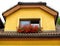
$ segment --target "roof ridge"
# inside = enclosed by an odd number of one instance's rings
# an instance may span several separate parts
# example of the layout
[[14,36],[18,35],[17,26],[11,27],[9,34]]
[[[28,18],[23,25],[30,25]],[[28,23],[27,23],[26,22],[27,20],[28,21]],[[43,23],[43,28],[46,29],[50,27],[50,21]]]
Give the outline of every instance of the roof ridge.
[[46,2],[18,2],[18,5],[46,5]]

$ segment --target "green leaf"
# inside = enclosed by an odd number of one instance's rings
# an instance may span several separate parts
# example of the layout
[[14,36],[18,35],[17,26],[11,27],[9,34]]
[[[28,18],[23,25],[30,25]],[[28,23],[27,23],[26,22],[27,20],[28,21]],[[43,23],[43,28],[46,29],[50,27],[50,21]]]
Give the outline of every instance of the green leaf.
[[57,24],[60,25],[60,16],[57,21]]

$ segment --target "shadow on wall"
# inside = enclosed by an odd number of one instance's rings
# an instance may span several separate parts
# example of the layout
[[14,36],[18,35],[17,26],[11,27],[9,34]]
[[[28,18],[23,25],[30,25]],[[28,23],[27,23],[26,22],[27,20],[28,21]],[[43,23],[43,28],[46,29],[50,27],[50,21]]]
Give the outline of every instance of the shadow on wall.
[[0,29],[3,29],[4,27],[4,25],[1,19],[0,20]]

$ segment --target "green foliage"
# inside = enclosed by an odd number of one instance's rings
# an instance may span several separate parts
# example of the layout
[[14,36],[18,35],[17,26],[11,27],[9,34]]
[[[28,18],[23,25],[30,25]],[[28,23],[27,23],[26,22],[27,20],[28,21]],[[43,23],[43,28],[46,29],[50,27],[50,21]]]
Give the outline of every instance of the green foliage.
[[60,16],[57,21],[57,25],[58,23],[60,26]]

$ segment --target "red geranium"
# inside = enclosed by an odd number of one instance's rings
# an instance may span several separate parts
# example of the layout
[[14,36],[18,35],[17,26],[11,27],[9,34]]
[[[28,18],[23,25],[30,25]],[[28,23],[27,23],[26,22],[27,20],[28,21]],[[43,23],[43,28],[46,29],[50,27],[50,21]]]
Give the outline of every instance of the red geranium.
[[26,31],[26,33],[30,31],[29,26],[25,26],[23,27],[24,31],[25,33]]
[[31,31],[31,32],[35,33],[33,32],[38,32],[38,26],[34,26]]
[[38,26],[34,26],[34,28],[32,25],[26,26],[28,25],[21,27],[23,28],[18,28],[18,32],[20,32],[31,33],[38,32],[38,28],[39,30]]

